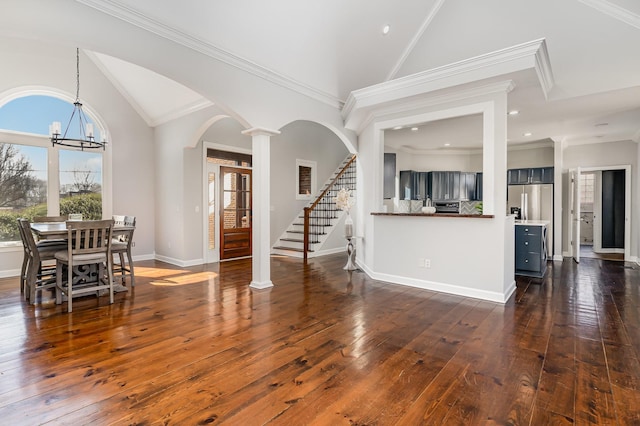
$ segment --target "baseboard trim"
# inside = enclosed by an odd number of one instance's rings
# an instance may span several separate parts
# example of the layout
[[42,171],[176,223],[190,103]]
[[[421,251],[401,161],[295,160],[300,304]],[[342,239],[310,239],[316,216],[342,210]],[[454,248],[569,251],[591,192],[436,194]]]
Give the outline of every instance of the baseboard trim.
[[404,285],[433,291],[478,299],[505,304],[516,290],[516,284],[515,279],[511,282],[503,294],[495,292],[474,289],[451,284],[409,278],[390,274],[376,273],[366,266],[356,261],[357,266],[374,279],[394,284]]
[[12,270],[8,270],[0,271],[0,278],[4,278],[19,277],[20,275],[21,270],[19,269],[10,269]]
[[185,267],[196,266],[204,264],[204,259],[194,259],[186,261],[181,260],[173,258],[166,256],[155,254],[155,260],[161,261],[167,263],[177,266],[181,267]]

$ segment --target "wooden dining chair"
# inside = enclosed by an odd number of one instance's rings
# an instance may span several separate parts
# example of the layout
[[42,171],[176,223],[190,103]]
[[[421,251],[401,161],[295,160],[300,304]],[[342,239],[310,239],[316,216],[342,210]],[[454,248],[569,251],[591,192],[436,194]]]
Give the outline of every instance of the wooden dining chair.
[[[62,295],[66,295],[68,303],[68,312],[72,312],[72,301],[74,296],[95,293],[99,298],[101,290],[108,290],[110,303],[114,303],[112,257],[110,253],[112,240],[113,220],[97,220],[93,221],[67,221],[67,249],[55,253],[56,265],[56,304],[62,304]],[[65,265],[67,269],[67,276],[65,282],[62,271]]]
[[[131,216],[113,215],[114,225],[114,237],[112,243],[111,252],[114,257],[118,254],[120,263],[116,264],[114,260],[114,274],[120,273],[123,285],[127,275],[130,276],[131,286],[135,286],[135,276],[131,250],[136,223],[136,216]],[[117,230],[118,226],[132,227],[132,229],[124,230]],[[127,259],[125,264],[125,254]]]
[[64,222],[67,220],[67,216],[63,215],[61,216],[37,216],[33,218],[33,222],[36,223],[57,222]]
[[55,253],[65,248],[66,244],[48,245],[41,245],[36,242],[30,228],[30,222],[25,219],[18,219],[20,234],[23,241],[24,253],[20,282],[21,288],[21,292],[24,292],[26,298],[31,304],[35,304],[37,292],[47,288],[51,288],[55,286],[55,265],[46,261],[51,261],[55,260]]

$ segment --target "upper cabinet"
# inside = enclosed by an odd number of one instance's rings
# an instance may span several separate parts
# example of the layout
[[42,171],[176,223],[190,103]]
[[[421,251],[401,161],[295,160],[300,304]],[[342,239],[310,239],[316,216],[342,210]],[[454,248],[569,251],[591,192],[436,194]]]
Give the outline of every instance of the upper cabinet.
[[395,187],[396,165],[396,153],[384,153],[384,169],[383,192],[383,199],[389,199],[395,197]]
[[460,200],[460,186],[461,172],[455,171],[434,171],[432,172],[428,172],[428,196],[434,201],[439,201]]
[[460,172],[460,190],[459,192],[461,201],[471,201],[476,200],[477,189],[476,172]]
[[554,167],[544,167],[540,168],[531,168],[509,169],[507,173],[507,181],[508,185],[531,184],[541,184],[554,183]]
[[411,170],[402,170],[399,175],[400,190],[399,199],[410,200],[422,200],[427,198],[427,172],[419,172]]
[[482,173],[451,171],[443,171],[421,172],[410,170],[404,170],[399,172],[399,178],[400,188],[399,199],[422,200],[428,198],[436,202],[451,201],[482,201]]

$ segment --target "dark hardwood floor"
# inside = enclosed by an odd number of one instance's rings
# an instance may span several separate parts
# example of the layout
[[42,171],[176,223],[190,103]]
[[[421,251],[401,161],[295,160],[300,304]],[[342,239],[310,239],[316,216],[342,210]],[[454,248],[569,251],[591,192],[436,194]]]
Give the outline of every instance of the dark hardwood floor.
[[17,278],[0,280],[0,425],[71,424],[139,424],[326,425],[513,424],[524,425],[575,424],[640,425],[640,269],[635,265],[585,258],[578,266],[569,260],[553,263],[543,280],[519,279],[516,295],[505,305],[373,281],[360,272],[343,272],[344,255],[335,255],[308,261],[275,257],[272,261],[272,290],[250,291],[250,259],[181,270],[158,261],[136,263],[136,287],[116,296],[116,304],[108,305],[108,297],[88,297],[75,302],[73,314],[66,314],[65,305],[56,306],[47,292],[40,305],[30,306],[20,296]]

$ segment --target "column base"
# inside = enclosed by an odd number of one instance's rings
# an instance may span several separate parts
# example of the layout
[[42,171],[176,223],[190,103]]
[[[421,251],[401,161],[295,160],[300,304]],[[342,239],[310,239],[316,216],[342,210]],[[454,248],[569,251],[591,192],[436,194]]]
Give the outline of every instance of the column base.
[[269,279],[269,281],[260,282],[256,281],[252,281],[249,286],[250,288],[257,289],[264,289],[273,287],[273,283]]

